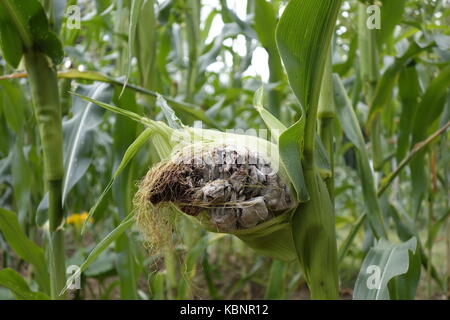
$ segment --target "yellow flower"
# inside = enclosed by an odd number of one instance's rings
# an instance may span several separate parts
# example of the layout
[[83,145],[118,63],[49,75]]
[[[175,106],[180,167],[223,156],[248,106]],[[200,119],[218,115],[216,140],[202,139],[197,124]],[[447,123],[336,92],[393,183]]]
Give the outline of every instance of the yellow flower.
[[[76,228],[80,228],[84,222],[85,222],[88,217],[88,213],[87,212],[84,212],[80,213],[74,213],[68,216],[66,220],[66,223],[69,224],[73,224]],[[92,223],[93,221],[92,217],[91,219],[90,217],[89,222]]]

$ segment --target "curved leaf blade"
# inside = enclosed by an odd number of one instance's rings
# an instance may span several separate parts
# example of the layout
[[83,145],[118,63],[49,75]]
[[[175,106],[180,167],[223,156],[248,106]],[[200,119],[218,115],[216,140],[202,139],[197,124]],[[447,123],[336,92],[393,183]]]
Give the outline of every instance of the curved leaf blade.
[[50,297],[43,293],[31,291],[31,290],[25,280],[14,270],[9,268],[5,268],[7,269],[0,270],[0,285],[12,291],[15,297],[20,300],[50,300]]
[[286,7],[277,27],[276,34],[277,45],[285,67],[289,80],[290,85],[298,99],[307,112],[310,105],[317,103],[330,42],[341,3],[341,0],[329,0],[325,1],[307,0],[291,0]]
[[400,244],[395,244],[381,238],[375,246],[370,250],[365,258],[356,282],[353,298],[357,300],[387,300],[390,298],[388,288],[389,281],[395,277],[406,273],[409,268],[409,251],[415,253],[418,240],[414,237],[408,241]]

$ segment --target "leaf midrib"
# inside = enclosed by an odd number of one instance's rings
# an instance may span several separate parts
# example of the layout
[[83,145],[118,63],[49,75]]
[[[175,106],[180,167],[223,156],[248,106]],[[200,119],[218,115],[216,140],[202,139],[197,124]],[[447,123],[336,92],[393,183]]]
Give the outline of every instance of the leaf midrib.
[[14,8],[10,5],[9,1],[1,0],[5,8],[21,36],[23,43],[26,48],[31,48],[33,43],[32,38],[29,34],[26,27],[21,23],[19,18]]

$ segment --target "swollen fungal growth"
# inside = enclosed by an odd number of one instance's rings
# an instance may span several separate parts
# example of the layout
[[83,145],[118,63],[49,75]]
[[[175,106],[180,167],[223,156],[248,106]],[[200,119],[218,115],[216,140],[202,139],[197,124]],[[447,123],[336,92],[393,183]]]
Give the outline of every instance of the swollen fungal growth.
[[285,212],[295,206],[292,193],[279,174],[273,170],[268,161],[259,152],[251,151],[248,147],[224,144],[206,145],[199,147],[190,146],[178,152],[169,160],[161,162],[156,166],[150,169],[140,186],[137,198],[138,211],[138,219],[148,221],[150,215],[161,214],[159,208],[171,203],[175,205],[186,214],[197,217],[212,230],[219,232],[232,232],[253,227]]

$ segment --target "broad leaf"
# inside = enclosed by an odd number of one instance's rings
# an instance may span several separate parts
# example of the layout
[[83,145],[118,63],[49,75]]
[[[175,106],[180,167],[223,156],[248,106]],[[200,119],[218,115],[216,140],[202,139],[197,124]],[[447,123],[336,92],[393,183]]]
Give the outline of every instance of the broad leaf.
[[[73,109],[74,116],[63,124],[64,132],[64,161],[65,173],[62,198],[64,203],[68,194],[78,181],[83,177],[92,161],[92,156],[94,136],[95,132],[102,121],[102,112],[92,102],[88,102],[75,96],[72,111]],[[97,100],[103,101],[111,99],[110,85],[104,83],[100,83],[89,86],[81,86],[77,90],[80,94],[87,95]]]
[[386,300],[390,299],[388,285],[389,281],[395,277],[406,273],[409,268],[409,251],[416,252],[417,241],[415,237],[408,241],[400,244],[394,244],[382,238],[378,241],[374,247],[370,249],[363,263],[355,285],[353,298],[357,300]]
[[318,101],[327,54],[341,2],[340,0],[329,0],[325,1],[309,0],[291,0],[286,7],[277,27],[276,34],[277,45],[285,67],[289,80],[290,85],[298,99],[307,112],[310,105],[315,105]]
[[305,118],[303,115],[300,120],[286,130],[280,135],[278,144],[279,146],[279,152],[281,160],[294,187],[296,192],[298,201],[303,202],[310,200],[304,177],[302,165],[302,151],[301,149],[303,138],[305,122]]
[[362,183],[363,196],[366,206],[368,219],[375,234],[380,237],[385,235],[385,229],[380,206],[376,190],[374,179],[361,129],[342,82],[337,74],[334,74],[334,80],[335,100],[337,115],[341,125],[348,139],[353,143],[356,148],[356,152],[358,164],[358,170]]
[[42,290],[49,293],[49,276],[47,266],[43,249],[30,240],[28,238],[20,226],[16,214],[10,211],[0,208],[0,230],[9,246],[16,252],[19,257],[33,265],[36,271],[36,278]]
[[[100,196],[97,200],[94,206],[90,209],[88,217],[85,221],[89,221],[90,218],[94,217],[95,213],[102,201],[110,190],[114,182],[119,175],[129,163],[140,149],[148,140],[154,132],[154,128],[148,128],[142,132],[136,139],[127,149],[119,165],[108,184]],[[85,223],[81,232],[84,233],[86,223]]]
[[97,244],[95,248],[91,252],[87,258],[77,271],[68,279],[66,285],[60,294],[61,295],[68,290],[73,281],[79,277],[80,277],[81,273],[86,270],[99,255],[105,250],[119,237],[129,228],[134,224],[135,218],[133,214],[128,215],[119,225]]
[[43,293],[31,291],[31,290],[26,282],[21,276],[21,275],[14,270],[9,268],[5,268],[7,269],[0,270],[0,286],[7,288],[11,291],[18,300],[50,300],[50,297]]
[[39,50],[51,58],[54,64],[58,64],[62,61],[64,54],[62,45],[55,33],[50,29],[46,14],[41,4],[38,0],[17,1],[9,0],[3,0],[0,4],[0,32],[1,38],[0,45],[5,53],[5,46],[12,46],[12,51],[8,48],[6,49],[8,61],[13,67],[17,67],[18,62],[23,53],[19,48],[19,44],[17,39],[21,39],[21,49],[23,48]]

